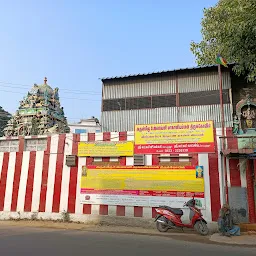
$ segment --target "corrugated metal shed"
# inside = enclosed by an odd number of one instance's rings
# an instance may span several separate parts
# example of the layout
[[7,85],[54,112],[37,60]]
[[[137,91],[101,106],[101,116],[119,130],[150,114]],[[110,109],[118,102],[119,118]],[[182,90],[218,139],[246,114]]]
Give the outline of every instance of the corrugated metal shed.
[[[116,111],[110,111],[102,112],[102,127],[104,131],[133,131],[135,123],[136,124],[165,123],[169,122],[196,121],[213,120],[216,127],[221,127],[220,105],[206,105],[202,106],[176,107],[165,108],[147,109],[136,110]],[[232,127],[232,108],[230,104],[225,104],[224,106],[226,123],[225,123],[226,127]]]
[[[170,73],[186,71],[199,70],[206,69],[210,69],[210,68],[214,69],[215,68],[217,70],[218,65],[207,65],[203,66],[191,67],[177,69],[169,70],[164,70],[156,72],[143,73],[135,74],[131,74],[122,76],[118,76],[99,78],[104,82],[108,80],[111,80],[127,78],[132,78],[148,76],[156,76]],[[235,64],[229,64],[230,68],[231,67]]]
[[[193,74],[189,73],[191,74],[186,73],[178,75],[178,89],[179,93],[195,92],[202,91],[206,91],[219,90],[219,77],[217,72],[202,72]],[[231,82],[230,73],[228,72],[222,72],[222,79],[223,89],[230,89],[231,87]]]
[[129,80],[117,80],[112,82],[110,86],[103,86],[103,99],[111,99],[124,98],[135,97],[155,95],[172,94],[176,93],[176,81],[175,76],[164,76],[166,77],[153,78],[149,78]]
[[[118,79],[108,80],[103,80],[103,99],[111,99],[126,98],[147,96],[156,95],[175,94],[178,85],[178,93],[184,93],[202,91],[219,90],[219,79],[218,75],[217,68],[214,69],[210,68],[209,71],[206,67],[205,70],[200,69],[195,72],[184,72],[175,74],[173,73],[159,72],[158,77],[152,76],[142,75],[136,76],[126,76],[133,79],[126,79],[126,77],[119,77]],[[230,72],[225,71],[225,73],[223,69],[222,75],[223,85],[223,89],[227,89],[231,88],[231,83]],[[190,69],[186,69],[182,71],[186,71]]]

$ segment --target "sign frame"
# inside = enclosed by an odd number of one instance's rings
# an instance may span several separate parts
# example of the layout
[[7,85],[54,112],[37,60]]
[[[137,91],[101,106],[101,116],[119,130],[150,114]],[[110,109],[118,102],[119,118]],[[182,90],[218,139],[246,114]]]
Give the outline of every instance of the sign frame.
[[[133,156],[134,154],[134,142],[132,141],[95,141],[93,142],[79,142],[78,147],[78,151],[77,156],[80,157],[116,157]],[[91,146],[91,152],[89,148],[89,146],[86,152],[86,148],[82,149],[82,145],[86,145]],[[93,151],[93,147],[96,147],[98,146],[100,150],[96,150],[96,148]],[[101,148],[102,146],[103,148],[105,144],[105,151]],[[112,146],[112,152],[110,151],[111,149],[111,144]]]
[[[136,124],[134,127],[134,154],[170,154],[180,154],[203,153],[215,153],[214,121],[210,120],[208,121],[203,121],[181,122],[176,122],[153,124]],[[172,139],[175,137],[180,137],[177,139],[182,140],[182,136],[187,137],[191,137],[191,141],[176,142],[166,143],[146,143],[147,139],[141,138],[143,137],[143,132],[151,135],[148,136],[149,140],[154,140],[154,137],[158,139],[162,136],[161,131],[156,130],[151,131],[152,127],[156,129],[161,126],[167,129],[161,129],[166,131],[170,130],[170,133],[166,132],[164,135]],[[206,141],[206,135],[209,136],[209,141],[199,142],[196,141],[197,138],[195,134],[193,136],[193,130],[205,128],[206,132],[202,134],[198,134]],[[190,135],[188,132],[187,134],[183,132],[183,135],[179,135],[179,132],[174,132],[171,136],[171,131],[179,130],[184,131],[190,131]],[[142,127],[144,126],[145,131],[138,131],[137,130],[140,126]],[[144,143],[138,143],[138,139],[142,140],[144,139]],[[139,132],[141,133],[139,139],[137,138]],[[173,129],[174,126],[182,128]],[[208,127],[199,127],[201,126],[210,126]],[[163,139],[164,141],[169,140],[167,139]],[[194,140],[196,142],[191,142]],[[200,138],[197,139],[200,140]]]

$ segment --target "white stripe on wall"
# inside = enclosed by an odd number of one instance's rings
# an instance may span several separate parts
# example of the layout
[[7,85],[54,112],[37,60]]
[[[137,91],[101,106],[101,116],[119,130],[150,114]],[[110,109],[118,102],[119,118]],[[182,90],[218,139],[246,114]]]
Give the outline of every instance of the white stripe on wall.
[[147,166],[151,166],[152,164],[152,155],[145,155],[145,165]]
[[134,162],[134,157],[126,157],[126,166],[133,166]]
[[108,208],[108,215],[111,216],[116,216],[117,206],[113,206],[109,205]]
[[47,186],[46,201],[45,212],[52,212],[53,197],[55,180],[56,167],[58,148],[59,137],[58,135],[54,135],[51,139],[50,154],[49,164],[48,177]]
[[231,181],[230,172],[229,159],[225,158],[226,163],[227,175],[227,181],[228,187],[231,187]]
[[242,187],[246,188],[247,186],[246,171],[247,161],[242,159],[239,159],[239,168],[240,172],[241,186]]
[[215,139],[217,140],[218,162],[219,177],[220,191],[220,201],[221,205],[223,205],[225,196],[225,188],[223,182],[225,177],[221,170],[222,170],[222,161],[220,151],[221,148],[220,141],[219,137],[222,136],[222,132],[221,128],[216,128],[216,137]]
[[44,155],[44,151],[39,151],[37,152],[36,153],[35,167],[34,178],[33,189],[32,202],[32,206],[31,211],[34,212],[38,212],[39,210],[40,194],[41,190],[42,174],[43,163]]
[[110,137],[112,142],[113,141],[119,141],[119,132],[111,132]]
[[189,155],[187,154],[179,154],[179,162],[189,162]]
[[60,212],[67,211],[68,203],[69,190],[70,172],[70,166],[69,168],[66,164],[66,156],[72,154],[73,142],[73,134],[67,134],[66,136],[66,140],[68,144],[65,144],[64,155],[63,167],[62,172],[61,192],[60,203]]
[[127,131],[127,141],[134,141],[134,132],[132,131]]
[[10,211],[11,209],[12,198],[13,184],[14,174],[15,170],[16,156],[16,152],[11,152],[9,157],[8,170],[6,184],[5,198],[4,207],[4,211]]
[[26,191],[26,185],[27,181],[29,164],[30,158],[30,153],[29,151],[25,151],[23,152],[22,165],[21,174],[20,179],[18,195],[17,206],[17,212],[24,212],[25,195]]
[[83,212],[83,204],[80,203],[80,188],[82,187],[80,187],[82,171],[82,166],[85,166],[86,164],[86,157],[79,157],[78,160],[78,166],[77,181],[76,194],[76,198],[75,213],[78,214],[82,214]]
[[[95,141],[103,141],[103,133],[96,133],[95,136]],[[97,161],[102,162],[102,157],[98,157],[93,159],[95,160],[93,161]]]
[[209,166],[209,159],[208,154],[198,154],[198,161],[199,165],[204,167],[204,189],[205,199],[206,211],[205,218],[209,221],[213,220],[212,219],[211,208],[211,200],[210,187],[210,183]]
[[[77,179],[76,194],[76,198],[75,213],[78,214],[82,214],[83,212],[83,204],[80,203],[80,187],[82,171],[82,166],[85,166],[86,164],[86,157],[79,157],[78,160],[78,170]],[[80,136],[80,141],[84,141],[84,142],[88,141],[88,134],[83,134],[81,135]]]

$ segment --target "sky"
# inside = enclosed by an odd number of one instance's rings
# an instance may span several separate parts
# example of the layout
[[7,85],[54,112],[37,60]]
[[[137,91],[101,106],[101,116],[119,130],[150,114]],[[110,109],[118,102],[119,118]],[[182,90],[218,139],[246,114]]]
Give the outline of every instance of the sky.
[[48,78],[48,83],[52,88],[59,87],[61,104],[70,123],[94,116],[100,118],[102,82],[99,78],[151,72],[196,66],[195,59],[190,50],[190,42],[193,40],[197,42],[201,40],[201,27],[200,23],[203,16],[203,8],[207,8],[216,4],[218,0],[90,0],[43,0],[0,0],[0,106],[11,113],[16,111],[21,100],[34,83],[42,84],[45,76]]

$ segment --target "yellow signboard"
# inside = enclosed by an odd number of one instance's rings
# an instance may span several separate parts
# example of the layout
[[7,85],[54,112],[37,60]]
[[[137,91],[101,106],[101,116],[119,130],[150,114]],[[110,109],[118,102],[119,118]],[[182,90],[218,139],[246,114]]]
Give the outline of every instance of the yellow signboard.
[[148,154],[181,153],[187,153],[214,152],[214,144],[213,121],[203,121],[201,122],[191,122],[177,123],[155,124],[135,125],[135,154]]
[[154,193],[163,192],[171,195],[178,192],[200,193],[204,194],[204,180],[202,167],[200,167],[200,175],[198,170],[192,167],[180,169],[160,168],[138,168],[134,167],[128,168],[117,167],[119,168],[90,167],[88,168],[84,167],[81,180],[81,191],[91,190],[105,192],[110,191],[119,193],[124,190],[127,195],[128,191],[132,192],[137,191],[146,191],[150,194]]
[[101,157],[109,157],[128,156],[133,156],[134,143],[132,141],[120,142],[106,141],[102,141],[100,142],[80,142],[78,146],[78,156],[82,156]]

